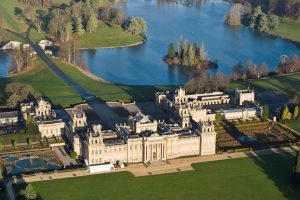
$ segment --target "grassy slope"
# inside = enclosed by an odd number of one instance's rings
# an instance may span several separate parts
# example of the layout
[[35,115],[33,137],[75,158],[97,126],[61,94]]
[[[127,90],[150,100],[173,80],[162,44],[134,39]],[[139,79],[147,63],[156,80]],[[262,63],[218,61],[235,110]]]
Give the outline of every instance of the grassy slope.
[[[31,183],[44,200],[61,199],[67,200],[86,199],[92,200],[99,199],[112,200],[116,199],[145,200],[150,200],[154,199],[167,200],[171,199],[176,200],[186,199],[191,200],[208,199],[237,200],[242,199],[246,200],[261,199],[300,199],[300,190],[291,184],[291,171],[294,161],[294,155],[271,155],[258,158],[246,158],[211,162],[194,164],[195,171],[184,172],[135,178],[129,173],[124,172],[120,173],[106,174],[82,177]],[[18,190],[25,185],[18,185],[14,188]]]
[[109,26],[101,22],[100,21],[97,31],[93,33],[86,33],[82,36],[79,36],[75,34],[72,35],[72,39],[78,43],[78,47],[81,48],[90,48],[105,47],[109,47],[124,46],[129,44],[133,44],[141,42],[144,39],[140,36],[138,35],[132,35],[123,31],[123,29],[117,26]]
[[280,19],[280,25],[277,29],[273,30],[270,31],[271,34],[280,36],[280,37],[294,41],[299,42],[300,42],[300,21],[293,20],[287,19]]
[[[292,74],[294,75],[279,76],[267,78],[268,79],[252,80],[249,85],[257,91],[274,90],[275,90],[285,94],[292,95],[293,95],[297,92],[300,91],[300,74]],[[247,88],[250,82],[246,81],[238,81],[229,84],[229,89],[242,88]]]
[[[77,103],[81,101],[81,99],[77,93],[77,92],[72,89],[51,70],[39,59],[34,61],[34,65],[33,69],[25,73],[7,78],[0,78],[0,85],[2,88],[6,86],[4,85],[11,82],[19,82],[30,85],[38,92],[43,96],[45,96],[50,99],[52,103],[58,106],[67,106],[71,103]],[[62,98],[66,96],[70,98]]]
[[165,90],[174,88],[174,86],[132,86],[120,85],[112,84],[94,80],[82,74],[80,71],[69,64],[57,59],[53,59],[53,60],[61,70],[67,74],[71,78],[74,80],[91,93],[97,96],[104,101],[114,101],[118,100],[127,101],[134,100],[139,101],[143,101],[154,100],[154,93],[161,90]]
[[300,133],[300,125],[299,121],[295,120],[288,120],[290,121],[286,121],[283,123],[295,131],[298,131],[296,132]]

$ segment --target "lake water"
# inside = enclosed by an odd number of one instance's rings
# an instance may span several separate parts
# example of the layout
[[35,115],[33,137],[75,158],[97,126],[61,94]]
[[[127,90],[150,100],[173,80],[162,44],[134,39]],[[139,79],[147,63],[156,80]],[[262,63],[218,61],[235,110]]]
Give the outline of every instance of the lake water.
[[256,63],[266,62],[270,66],[275,66],[279,63],[279,58],[283,53],[288,55],[296,53],[300,56],[300,50],[293,44],[285,40],[275,37],[268,36],[251,31],[245,27],[235,28],[229,27],[223,23],[224,15],[231,9],[231,4],[226,2],[214,0],[204,0],[202,4],[189,6],[152,0],[127,0],[126,6],[121,6],[124,11],[130,16],[139,16],[144,18],[148,24],[148,29],[147,33],[148,39],[146,43],[140,46],[110,49],[83,50],[81,55],[87,60],[90,71],[106,80],[117,83],[136,85],[151,84],[163,84],[163,85],[184,83],[191,77],[191,73],[183,67],[171,67],[162,61],[162,58],[167,52],[169,44],[172,40],[176,45],[180,36],[182,36],[192,42],[200,43],[204,42],[209,58],[215,60],[219,65],[218,70],[230,75],[233,65],[240,61],[244,62],[250,58]]

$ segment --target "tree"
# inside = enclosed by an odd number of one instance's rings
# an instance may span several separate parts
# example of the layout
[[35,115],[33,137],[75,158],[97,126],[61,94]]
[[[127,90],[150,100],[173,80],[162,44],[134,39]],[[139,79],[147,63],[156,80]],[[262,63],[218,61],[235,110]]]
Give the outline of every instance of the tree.
[[172,41],[169,46],[168,53],[168,57],[172,59],[175,57],[175,51],[174,44]]
[[182,47],[182,43],[183,39],[182,36],[181,36],[178,43],[178,55],[179,59],[182,59],[183,58],[182,53],[183,55],[182,51],[183,53]]
[[267,121],[267,120],[269,116],[269,107],[266,103],[263,107],[262,116],[263,120],[266,121]]
[[96,17],[93,15],[91,16],[90,17],[87,24],[87,31],[90,33],[95,32],[97,30],[98,24]]
[[225,23],[229,24],[227,25],[236,26],[240,26],[241,24],[241,17],[243,9],[243,6],[240,4],[235,4],[231,10],[226,14],[225,19]]
[[289,111],[289,107],[286,105],[283,110],[282,113],[281,120],[290,120],[292,116],[291,112]]
[[134,35],[140,34],[144,34],[145,33],[147,29],[147,25],[146,21],[142,18],[138,17],[133,17],[128,20],[127,21],[125,24],[125,28],[126,32],[128,32]]
[[29,184],[27,185],[25,190],[21,190],[20,193],[23,197],[24,196],[26,200],[36,200],[37,198],[37,194],[35,190],[34,189],[31,184]]
[[28,135],[27,138],[26,138],[28,146],[31,147],[32,143],[32,141],[30,137]]
[[11,139],[11,143],[14,148],[16,145],[16,140],[13,136]]
[[36,124],[36,120],[31,116],[29,116],[26,122],[26,126],[25,129],[27,134],[35,134],[39,133],[39,130]]
[[220,122],[222,119],[222,114],[220,113],[216,113],[215,117],[215,121],[218,122]]
[[199,56],[198,54],[200,61],[205,61],[207,59],[207,55],[204,44],[202,42],[201,45],[199,49]]
[[78,35],[84,35],[84,31],[85,32],[83,27],[81,17],[77,17],[75,21],[76,26],[75,31]]
[[77,159],[77,153],[73,151],[72,153],[71,151],[71,157],[73,160]]
[[7,105],[10,107],[15,108],[19,102],[20,102],[27,99],[31,96],[35,96],[34,91],[31,87],[17,82],[13,83],[10,83],[6,85],[5,91],[7,95]]
[[66,25],[66,42],[68,42],[71,34],[73,33],[73,27],[71,22],[68,22]]
[[4,150],[3,149],[3,145],[4,144],[0,143],[0,151]]
[[189,54],[188,52],[189,56],[189,61],[190,65],[194,65],[195,61],[196,63],[197,53],[197,47],[196,43],[193,43],[191,47],[189,49]]
[[269,27],[269,28],[274,29],[278,27],[280,22],[279,19],[279,17],[275,15],[268,15]]
[[295,106],[293,114],[293,119],[298,119],[299,113],[299,106],[297,106],[299,105]]

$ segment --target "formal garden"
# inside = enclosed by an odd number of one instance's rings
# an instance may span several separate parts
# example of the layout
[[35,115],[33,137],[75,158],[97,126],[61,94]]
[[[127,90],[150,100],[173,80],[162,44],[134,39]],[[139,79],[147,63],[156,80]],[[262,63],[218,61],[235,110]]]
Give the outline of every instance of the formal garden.
[[243,150],[248,150],[258,148],[262,148],[275,147],[276,145],[293,144],[297,143],[300,138],[299,134],[290,130],[282,124],[275,122],[264,121],[260,119],[254,119],[245,121],[241,120],[229,121],[222,121],[216,123],[215,131],[217,132],[217,150],[220,152],[226,151]]

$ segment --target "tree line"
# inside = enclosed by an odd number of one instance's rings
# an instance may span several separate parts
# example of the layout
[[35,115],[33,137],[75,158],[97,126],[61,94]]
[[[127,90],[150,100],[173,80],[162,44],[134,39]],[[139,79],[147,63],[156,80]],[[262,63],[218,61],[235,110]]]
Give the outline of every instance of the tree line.
[[210,61],[209,60],[203,43],[200,43],[202,44],[198,46],[195,42],[191,44],[189,42],[186,38],[183,43],[183,37],[180,37],[177,47],[177,52],[175,49],[174,44],[175,43],[171,42],[168,49],[168,54],[164,57],[164,61],[171,65],[175,65],[190,66],[200,69],[206,68],[210,66],[216,66],[216,64],[215,64]]
[[226,14],[225,19],[225,23],[232,26],[238,26],[242,25],[242,23],[247,26],[253,30],[261,32],[267,32],[271,29],[275,29],[278,28],[280,21],[279,22],[279,17],[273,14],[263,12],[263,11],[260,5],[256,7],[250,11],[246,12],[246,9],[240,4],[235,4],[231,10]]
[[[195,74],[195,77],[191,80],[185,85],[187,91],[192,92],[197,92],[201,93],[206,92],[210,92],[220,90],[224,90],[228,84],[233,81],[241,80],[254,79],[259,79],[264,77],[271,76],[279,74],[284,74],[291,73],[300,72],[300,58],[296,55],[287,56],[285,55],[280,57],[280,62],[277,67],[272,70],[271,71],[266,63],[256,64],[251,60],[249,60],[244,63],[240,62],[233,66],[232,72],[230,75],[226,75],[220,72],[218,72],[211,76],[208,75],[206,71],[201,71]],[[298,99],[300,105],[300,92],[296,99]]]
[[257,0],[232,0],[234,1],[232,2],[244,4],[243,5],[245,9],[248,13],[251,13],[253,9],[257,7],[257,6],[261,6],[263,12],[273,14],[282,17],[290,18],[295,19],[300,19],[300,0],[263,0],[265,1]]

